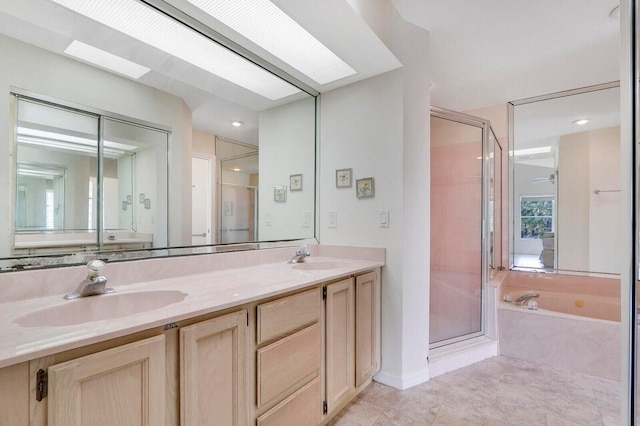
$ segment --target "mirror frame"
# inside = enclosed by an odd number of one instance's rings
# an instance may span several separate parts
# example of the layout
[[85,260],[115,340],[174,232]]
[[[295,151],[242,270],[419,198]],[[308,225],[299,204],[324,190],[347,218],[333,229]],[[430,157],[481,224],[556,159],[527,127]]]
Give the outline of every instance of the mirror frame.
[[620,274],[598,272],[565,270],[554,267],[554,269],[536,269],[514,265],[514,256],[516,192],[514,176],[515,162],[512,153],[515,149],[515,126],[514,119],[515,107],[533,103],[561,98],[615,88],[620,88],[620,80],[604,83],[531,97],[518,100],[511,101],[507,103],[508,113],[509,178],[510,187],[509,194],[509,240],[510,244],[508,258],[509,270],[525,272],[538,272],[556,274],[602,277],[620,276]]
[[[116,250],[101,250],[77,252],[62,252],[54,254],[37,254],[25,256],[13,256],[0,258],[0,273],[37,269],[80,265],[94,259],[99,259],[109,262],[125,261],[164,257],[183,256],[275,248],[318,243],[317,234],[319,223],[318,213],[319,181],[318,176],[319,164],[318,151],[319,129],[319,92],[266,60],[175,7],[161,0],[136,0],[161,13],[192,30],[273,74],[311,96],[314,100],[314,156],[313,237],[296,239],[195,246],[172,246],[146,249]],[[167,131],[171,134],[171,129],[155,123],[150,123],[106,111],[62,101],[11,86],[9,92],[43,101],[79,109],[83,111],[94,112],[118,119],[134,122]],[[12,205],[15,191],[10,187]],[[168,163],[170,177],[171,165]]]

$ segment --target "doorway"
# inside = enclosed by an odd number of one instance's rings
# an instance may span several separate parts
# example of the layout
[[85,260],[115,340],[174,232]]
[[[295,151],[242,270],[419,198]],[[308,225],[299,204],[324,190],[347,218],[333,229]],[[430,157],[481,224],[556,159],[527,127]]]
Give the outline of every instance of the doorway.
[[207,245],[212,244],[211,237],[211,212],[212,208],[211,173],[211,158],[192,157],[192,245]]

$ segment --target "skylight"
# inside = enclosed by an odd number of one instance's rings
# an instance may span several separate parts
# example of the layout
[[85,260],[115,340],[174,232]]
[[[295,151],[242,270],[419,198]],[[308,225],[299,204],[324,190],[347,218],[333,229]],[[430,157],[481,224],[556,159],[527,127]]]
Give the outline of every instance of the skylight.
[[150,69],[138,64],[105,51],[75,40],[63,51],[67,54],[75,57],[84,61],[129,77],[135,79],[139,78],[150,71]]
[[87,17],[112,28],[213,74],[272,100],[279,99],[300,92],[297,88],[223,47],[165,16],[133,0],[51,0]]
[[322,85],[357,73],[353,69],[285,13],[268,0],[187,0],[194,5],[306,75]]

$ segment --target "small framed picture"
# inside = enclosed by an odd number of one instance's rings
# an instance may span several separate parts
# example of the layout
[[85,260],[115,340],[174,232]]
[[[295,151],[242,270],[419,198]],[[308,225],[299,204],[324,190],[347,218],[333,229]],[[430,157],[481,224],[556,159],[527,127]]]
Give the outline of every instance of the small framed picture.
[[277,202],[286,202],[287,194],[287,187],[285,186],[274,186],[274,201]]
[[127,195],[127,204],[132,204],[132,197],[131,195]]
[[143,193],[139,194],[139,202],[142,204],[146,203],[145,202],[145,195],[146,194]]
[[347,188],[352,187],[352,168],[346,169],[336,169],[336,188]]
[[147,197],[144,201],[144,205],[145,209],[150,209],[151,207],[151,200],[148,198]]
[[128,203],[126,201],[122,201],[122,210],[126,211],[128,207]]
[[374,177],[367,177],[369,178],[356,179],[356,194],[357,198],[361,198],[374,197],[375,193],[374,182]]
[[301,191],[302,189],[302,174],[293,174],[295,175],[290,175],[290,183],[289,187],[290,191]]

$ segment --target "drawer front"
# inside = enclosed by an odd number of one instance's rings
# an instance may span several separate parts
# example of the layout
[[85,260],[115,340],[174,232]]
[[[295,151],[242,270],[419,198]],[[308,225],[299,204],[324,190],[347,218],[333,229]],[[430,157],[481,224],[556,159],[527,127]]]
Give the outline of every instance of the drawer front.
[[322,405],[321,384],[320,377],[318,377],[264,414],[257,419],[257,426],[281,426],[285,425],[308,426],[315,426],[321,422],[322,418]]
[[259,345],[285,335],[306,326],[319,321],[322,305],[321,289],[317,288],[308,291],[279,299],[268,303],[262,304],[257,307],[257,344]]
[[262,348],[257,351],[257,405],[261,407],[273,401],[277,398],[282,399],[287,397],[308,381],[318,376],[321,364],[321,328],[318,322],[302,330]]

